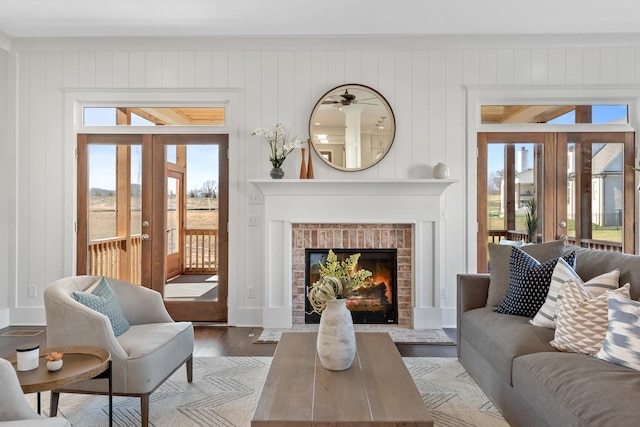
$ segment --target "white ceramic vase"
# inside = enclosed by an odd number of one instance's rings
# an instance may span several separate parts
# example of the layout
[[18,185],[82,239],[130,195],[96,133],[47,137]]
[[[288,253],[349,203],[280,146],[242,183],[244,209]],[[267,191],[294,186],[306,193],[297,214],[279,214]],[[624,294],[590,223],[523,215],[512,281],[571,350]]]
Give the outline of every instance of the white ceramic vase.
[[51,371],[55,371],[60,370],[63,364],[63,360],[61,359],[54,361],[47,361],[46,365],[48,370]]
[[320,361],[323,367],[328,370],[337,371],[345,370],[350,368],[355,357],[356,351],[356,346],[355,335],[352,317],[350,312],[346,306],[346,299],[339,299],[337,300],[329,300],[325,309],[322,313],[319,328],[317,342],[317,350]]
[[433,171],[433,177],[436,179],[445,179],[449,177],[449,169],[447,165],[443,163],[438,163],[434,166]]

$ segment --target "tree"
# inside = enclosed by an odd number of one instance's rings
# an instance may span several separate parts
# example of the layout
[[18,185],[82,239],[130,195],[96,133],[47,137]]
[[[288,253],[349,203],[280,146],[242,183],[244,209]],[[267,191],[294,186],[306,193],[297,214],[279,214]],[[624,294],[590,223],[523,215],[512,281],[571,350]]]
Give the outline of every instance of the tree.
[[201,188],[200,192],[200,196],[204,198],[210,198],[215,199],[217,196],[217,182],[214,180],[209,180],[204,182]]
[[504,170],[503,169],[491,172],[489,177],[488,184],[488,194],[500,194],[502,183],[504,176]]

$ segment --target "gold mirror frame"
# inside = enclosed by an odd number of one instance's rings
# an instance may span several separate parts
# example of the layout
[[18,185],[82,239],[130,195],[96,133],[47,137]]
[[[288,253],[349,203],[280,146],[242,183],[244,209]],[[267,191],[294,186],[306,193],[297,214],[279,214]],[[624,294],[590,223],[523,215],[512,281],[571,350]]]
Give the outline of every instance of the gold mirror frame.
[[395,118],[390,105],[380,93],[370,87],[358,84],[346,84],[334,88],[325,93],[316,104],[311,114],[309,124],[309,133],[314,150],[325,163],[334,168],[343,171],[360,171],[371,167],[380,162],[390,150],[395,138]]

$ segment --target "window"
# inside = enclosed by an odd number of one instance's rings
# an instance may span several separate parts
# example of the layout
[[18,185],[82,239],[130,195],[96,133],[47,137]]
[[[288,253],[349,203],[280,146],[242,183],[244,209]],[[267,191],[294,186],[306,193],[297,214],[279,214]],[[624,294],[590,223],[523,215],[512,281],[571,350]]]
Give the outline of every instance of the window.
[[225,126],[225,107],[108,107],[84,107],[83,112],[83,125],[88,126],[208,126]]
[[574,124],[578,123],[607,124],[628,124],[628,105],[510,105],[482,105],[481,110],[481,123],[486,124]]

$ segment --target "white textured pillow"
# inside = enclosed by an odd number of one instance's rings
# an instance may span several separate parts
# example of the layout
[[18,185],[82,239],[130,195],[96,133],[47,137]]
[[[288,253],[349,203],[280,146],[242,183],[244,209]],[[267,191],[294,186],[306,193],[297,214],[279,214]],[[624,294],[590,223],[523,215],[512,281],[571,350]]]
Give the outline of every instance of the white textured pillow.
[[597,358],[605,360],[609,362],[621,365],[640,371],[640,302],[631,300],[613,292],[607,292],[608,300],[608,316],[609,326],[601,349],[596,355]]
[[[550,342],[552,346],[562,351],[582,353],[594,356],[601,348],[608,328],[608,316],[607,293],[601,294],[594,297],[584,286],[570,279],[564,288],[564,295],[559,307],[554,340]],[[629,298],[630,285],[627,284],[620,288],[609,292]]]
[[544,304],[530,323],[536,326],[551,328],[556,328],[557,309],[562,298],[562,291],[566,283],[570,280],[572,280],[588,289],[593,297],[605,293],[606,291],[618,289],[620,271],[616,269],[612,271],[596,277],[584,283],[577,273],[567,262],[560,258],[554,269],[548,293]]
[[565,261],[561,258],[559,258],[552,275],[550,286],[545,302],[530,323],[537,326],[551,328],[555,328],[555,320],[554,322],[557,301],[559,293],[568,280],[573,280],[578,283],[582,283],[581,279],[572,267]]

